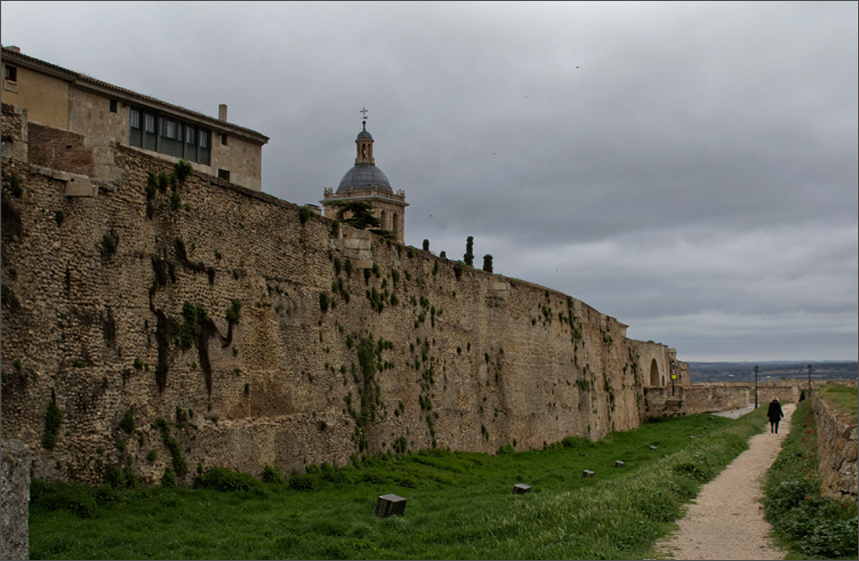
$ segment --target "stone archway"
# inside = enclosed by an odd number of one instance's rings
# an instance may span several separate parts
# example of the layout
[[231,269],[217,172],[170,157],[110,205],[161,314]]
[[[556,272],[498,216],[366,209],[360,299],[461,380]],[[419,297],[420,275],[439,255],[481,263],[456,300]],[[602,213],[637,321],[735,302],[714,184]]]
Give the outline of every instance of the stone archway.
[[660,375],[658,365],[656,359],[652,359],[650,369],[650,385],[654,387],[662,385],[660,382]]

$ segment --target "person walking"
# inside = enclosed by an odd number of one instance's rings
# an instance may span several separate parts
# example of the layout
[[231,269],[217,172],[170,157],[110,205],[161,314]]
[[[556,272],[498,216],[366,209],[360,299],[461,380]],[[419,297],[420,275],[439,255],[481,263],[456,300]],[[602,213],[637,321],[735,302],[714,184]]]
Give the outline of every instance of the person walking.
[[777,397],[774,396],[769,405],[767,416],[769,419],[771,427],[771,433],[778,434],[778,427],[780,420],[785,417]]

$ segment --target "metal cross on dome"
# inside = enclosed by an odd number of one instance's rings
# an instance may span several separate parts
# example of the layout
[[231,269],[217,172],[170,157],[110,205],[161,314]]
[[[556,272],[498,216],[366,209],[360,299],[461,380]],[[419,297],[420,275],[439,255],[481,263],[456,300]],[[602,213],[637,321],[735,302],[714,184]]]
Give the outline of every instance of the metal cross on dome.
[[367,118],[366,115],[366,114],[368,111],[362,104],[362,110],[358,111],[362,113],[362,119],[365,123]]

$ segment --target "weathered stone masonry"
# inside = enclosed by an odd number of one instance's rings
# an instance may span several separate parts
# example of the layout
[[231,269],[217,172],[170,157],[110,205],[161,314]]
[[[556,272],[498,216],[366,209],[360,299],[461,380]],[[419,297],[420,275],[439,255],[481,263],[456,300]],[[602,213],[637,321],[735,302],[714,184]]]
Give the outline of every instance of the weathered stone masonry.
[[[172,456],[154,421],[164,417],[190,470],[218,465],[258,474],[267,463],[288,471],[323,462],[343,464],[355,455],[431,447],[493,452],[506,443],[529,450],[571,435],[598,439],[611,431],[636,428],[644,417],[643,389],[652,371],[668,372],[670,357],[666,346],[626,339],[624,325],[559,292],[463,266],[303,212],[298,206],[197,173],[171,187],[147,189],[150,174],[171,174],[173,165],[133,148],[114,146],[115,167],[106,179],[91,178],[95,196],[70,196],[68,175],[30,162],[26,156],[26,116],[4,105],[2,284],[2,418],[4,438],[19,438],[33,450],[33,476],[98,481],[106,465],[129,466],[148,480],[159,481]],[[64,414],[55,449],[44,448],[45,413],[52,400]],[[118,427],[128,411],[136,425],[130,433]]]
[[855,418],[848,415],[839,415],[835,409],[817,394],[812,393],[812,405],[815,415],[817,430],[817,445],[823,494],[839,498],[859,499],[859,470],[857,462],[857,450],[859,450],[858,426]]

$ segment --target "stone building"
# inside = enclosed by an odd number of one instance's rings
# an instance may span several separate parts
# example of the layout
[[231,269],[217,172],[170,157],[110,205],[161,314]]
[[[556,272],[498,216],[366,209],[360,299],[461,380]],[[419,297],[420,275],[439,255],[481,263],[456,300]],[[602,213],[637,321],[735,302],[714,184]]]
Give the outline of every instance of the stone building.
[[363,129],[358,135],[355,141],[357,150],[355,164],[342,178],[336,191],[331,188],[324,189],[324,198],[321,202],[324,207],[326,217],[337,217],[340,210],[335,203],[364,202],[372,204],[374,216],[380,220],[382,229],[392,232],[397,242],[404,242],[404,215],[406,206],[404,190],[394,192],[388,179],[384,172],[376,166],[373,151],[374,138],[366,129],[366,121],[363,121]]
[[[2,50],[3,81],[2,86],[2,102],[28,110],[28,121],[85,136],[89,146],[97,146],[101,140],[103,149],[110,150],[110,141],[144,150],[174,162],[180,159],[190,162],[195,170],[256,191],[261,191],[262,146],[270,139],[255,131],[227,122],[227,105],[220,105],[218,119],[137,93],[23,54],[18,47],[4,46]],[[56,141],[46,157],[61,158],[62,142]]]

